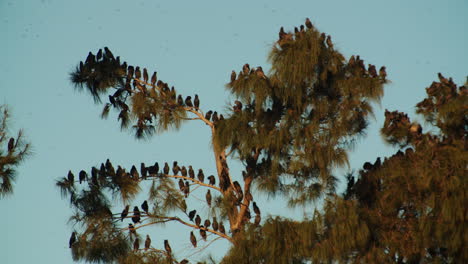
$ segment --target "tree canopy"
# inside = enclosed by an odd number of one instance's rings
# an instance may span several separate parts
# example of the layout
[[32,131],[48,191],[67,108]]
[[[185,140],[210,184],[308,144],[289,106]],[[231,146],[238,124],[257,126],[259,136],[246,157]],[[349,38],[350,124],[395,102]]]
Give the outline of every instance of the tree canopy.
[[[143,229],[175,221],[187,229],[187,240],[196,248],[201,241],[225,239],[233,244],[223,263],[257,263],[350,262],[388,262],[415,263],[428,259],[450,261],[464,258],[462,224],[466,213],[456,209],[464,204],[463,173],[466,168],[466,91],[440,75],[440,81],[427,89],[429,97],[418,105],[418,110],[430,124],[440,129],[440,134],[423,133],[420,125],[411,122],[404,113],[386,111],[386,120],[381,132],[386,142],[405,150],[391,157],[364,165],[357,175],[347,175],[348,187],[342,196],[336,192],[337,177],[333,170],[348,166],[348,154],[358,139],[363,137],[373,112],[372,104],[380,101],[387,78],[386,68],[368,64],[357,54],[347,59],[334,47],[331,37],[321,32],[307,19],[304,24],[286,32],[282,26],[269,54],[270,72],[264,72],[261,66],[252,67],[246,62],[238,72],[233,70],[226,86],[235,99],[225,112],[205,108],[197,93],[183,96],[175,87],[160,79],[157,73],[123,62],[106,47],[88,55],[71,74],[71,81],[77,89],[89,92],[95,103],[104,104],[101,116],[106,117],[114,110],[122,129],[131,129],[138,139],[149,138],[155,134],[181,128],[184,122],[195,121],[208,126],[215,159],[215,174],[207,176],[203,173],[211,168],[193,168],[188,161],[157,161],[149,166],[143,163],[126,168],[112,163],[110,159],[75,173],[71,171],[56,182],[62,195],[69,200],[73,211],[71,221],[76,225],[69,242],[74,260],[93,262],[139,263],[189,263],[185,256],[177,256],[172,250],[169,239],[159,241],[143,235]],[[287,199],[291,207],[324,200],[323,210],[316,211],[313,218],[297,221],[282,217],[262,219],[261,209],[252,193],[252,188],[268,194],[278,194]],[[243,170],[239,174],[229,169],[229,163],[235,160],[243,163]],[[204,193],[206,201],[193,200],[193,192]],[[135,200],[146,188],[149,194],[143,202]],[[120,209],[114,201],[116,197],[126,206]],[[206,206],[210,209],[208,216],[200,213]],[[446,206],[438,204],[443,196]]]

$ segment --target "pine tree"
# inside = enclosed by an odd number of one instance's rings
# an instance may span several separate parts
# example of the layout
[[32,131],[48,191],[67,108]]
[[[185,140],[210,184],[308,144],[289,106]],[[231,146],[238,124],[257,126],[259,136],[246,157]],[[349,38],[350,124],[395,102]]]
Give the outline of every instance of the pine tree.
[[[337,178],[331,173],[333,168],[348,165],[347,151],[365,131],[372,112],[371,103],[378,102],[383,94],[383,85],[387,82],[385,68],[377,74],[373,65],[366,66],[360,56],[353,56],[348,60],[334,47],[330,37],[320,32],[306,19],[306,25],[288,33],[282,28],[269,56],[271,70],[266,74],[261,66],[253,67],[246,63],[239,72],[233,71],[226,87],[236,99],[229,111],[224,113],[203,107],[203,99],[196,95],[183,96],[172,86],[159,78],[155,71],[149,83],[146,68],[142,80],[140,67],[129,65],[113,55],[107,47],[98,51],[97,56],[90,52],[87,57],[71,74],[71,80],[77,89],[89,91],[96,103],[101,103],[103,98],[108,98],[101,115],[106,118],[111,110],[116,110],[122,129],[133,129],[137,138],[146,138],[172,128],[179,129],[184,122],[193,121],[208,125],[211,134],[216,173],[207,177],[208,183],[204,182],[203,169],[195,170],[185,162],[174,162],[171,170],[168,161],[158,161],[152,166],[141,165],[140,173],[112,164],[109,159],[98,168],[91,168],[91,180],[85,170],[80,173],[87,182],[80,184],[66,177],[57,181],[63,196],[68,197],[74,212],[72,220],[83,228],[76,231],[76,239],[71,247],[74,260],[83,260],[91,262],[146,263],[175,263],[180,256],[175,256],[168,240],[164,240],[164,248],[156,248],[131,250],[135,240],[144,241],[140,234],[143,227],[171,222],[177,222],[188,227],[188,233],[200,233],[199,245],[205,243],[207,232],[211,237],[227,239],[236,247],[250,231],[259,229],[261,217],[261,204],[253,203],[252,187],[257,185],[259,190],[282,195],[293,206],[320,199],[327,193],[334,193]],[[186,208],[194,187],[204,188],[214,218],[212,227],[208,227],[207,216],[200,215],[200,208]],[[112,195],[117,196],[130,208],[140,204],[133,199],[146,186],[151,191],[147,201],[152,207],[146,212],[115,207],[108,198]],[[238,176],[228,168],[231,160],[240,160],[245,169]],[[133,219],[127,228],[121,220]],[[153,240],[153,245],[163,245]],[[252,218],[251,207],[256,215]],[[200,201],[200,207],[206,206]]]
[[244,240],[235,246],[225,259],[225,263],[233,263],[241,261],[245,263],[292,263],[296,261],[320,263],[466,263],[468,259],[466,248],[466,205],[468,201],[465,194],[467,181],[466,169],[468,162],[467,146],[468,112],[466,106],[468,99],[467,84],[458,88],[453,81],[439,74],[440,82],[434,82],[426,89],[427,97],[416,105],[417,113],[422,115],[429,127],[423,131],[422,126],[416,122],[411,122],[407,114],[396,111],[386,111],[384,125],[381,132],[386,142],[399,148],[396,154],[382,160],[378,158],[374,163],[366,162],[355,178],[352,174],[348,175],[348,185],[342,196],[334,194],[327,197],[323,211],[317,212],[312,219],[298,222],[283,218],[269,218],[262,228],[250,231]]
[[13,183],[16,178],[16,168],[24,159],[24,158],[30,154],[30,144],[25,142],[23,131],[19,130],[15,137],[9,134],[8,125],[10,117],[8,109],[5,105],[1,105],[0,108],[0,198],[13,194]]

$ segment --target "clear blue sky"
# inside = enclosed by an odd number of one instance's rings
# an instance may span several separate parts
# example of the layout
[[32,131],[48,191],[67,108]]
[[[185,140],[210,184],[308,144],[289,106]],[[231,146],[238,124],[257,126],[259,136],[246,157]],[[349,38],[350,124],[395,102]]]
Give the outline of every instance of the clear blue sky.
[[[437,76],[437,71],[450,76],[459,84],[464,82],[468,72],[468,36],[466,32],[468,24],[468,4],[467,0],[433,1],[380,1],[374,0],[334,1],[217,1],[118,1],[0,0],[0,104],[8,104],[13,112],[13,129],[23,128],[33,145],[34,155],[20,167],[14,196],[0,201],[0,257],[2,263],[72,263],[67,244],[72,226],[66,224],[71,212],[66,201],[62,200],[54,183],[56,179],[65,175],[69,169],[76,171],[96,165],[108,158],[118,164],[126,165],[176,160],[202,168],[209,173],[214,171],[207,127],[200,124],[185,124],[180,132],[164,134],[146,142],[137,142],[128,132],[120,132],[114,116],[105,121],[98,118],[102,107],[93,105],[90,96],[74,91],[68,80],[68,74],[79,61],[84,59],[88,51],[107,46],[127,62],[158,71],[158,75],[184,93],[199,93],[204,107],[222,109],[229,98],[223,86],[228,81],[231,70],[240,70],[244,63],[269,69],[265,58],[281,26],[291,29],[309,17],[320,30],[332,35],[335,44],[347,57],[357,53],[368,63],[387,66],[388,76],[393,82],[385,87],[385,94],[367,138],[362,141],[351,156],[352,168],[359,168],[364,161],[391,154],[393,150],[383,145],[377,130],[382,125],[384,109],[406,111],[414,118],[414,105],[424,97],[424,90]],[[154,244],[162,247],[162,240],[170,238],[176,253],[197,261],[205,255],[190,249],[188,230],[176,231],[176,226],[168,225],[166,230],[151,232]],[[261,205],[264,212],[282,213],[284,205],[281,201],[264,199]],[[221,255],[228,244],[217,241],[209,250],[217,256]],[[293,212],[296,217],[312,211],[312,206]]]

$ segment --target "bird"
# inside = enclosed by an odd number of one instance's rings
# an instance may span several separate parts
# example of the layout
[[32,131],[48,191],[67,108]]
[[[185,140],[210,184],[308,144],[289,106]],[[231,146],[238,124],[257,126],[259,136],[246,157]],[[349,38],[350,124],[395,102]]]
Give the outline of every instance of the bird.
[[102,49],[99,49],[99,50],[96,55],[96,59],[99,61],[102,57]]
[[141,208],[147,213],[145,214],[149,214],[149,209],[147,201],[146,200],[142,203]]
[[145,245],[145,250],[148,250],[150,248],[151,244],[151,239],[149,235],[146,236]]
[[207,218],[204,222],[204,226],[207,228],[209,228],[211,224],[210,220],[208,219]]
[[326,43],[328,47],[333,49],[333,44],[331,40],[331,36],[329,34],[326,39]]
[[218,231],[218,227],[219,227],[216,217],[213,217],[213,221],[212,226],[214,231]]
[[192,223],[196,213],[196,210],[191,210],[193,211],[190,211],[188,216],[189,216],[190,221],[192,221]]
[[131,66],[128,66],[127,73],[127,81],[129,81],[129,79],[133,78],[134,73],[134,69],[135,70],[133,66],[129,65]]
[[211,118],[211,117],[213,113],[213,112],[214,111],[210,110],[205,114],[205,120],[206,118],[209,122]]
[[259,208],[256,203],[257,202],[253,202],[253,209],[256,215],[260,215],[261,213]]
[[313,26],[309,18],[306,18],[305,24],[308,29],[311,29]]
[[195,224],[198,226],[200,226],[201,222],[201,217],[197,214],[195,218]]
[[244,75],[248,75],[250,71],[250,67],[249,64],[245,63],[247,64],[244,64],[243,69],[243,73]]
[[384,66],[382,66],[379,71],[379,75],[382,79],[383,80],[385,81],[386,79],[387,74],[386,71],[386,67]]
[[8,152],[11,152],[13,150],[14,146],[14,140],[15,142],[14,138],[10,138],[8,144]]
[[74,176],[72,172],[71,171],[70,169],[67,176],[67,178],[68,182],[73,185],[74,181]]
[[105,54],[108,58],[113,59],[114,59],[114,56],[108,47],[104,47]]
[[134,251],[138,251],[139,249],[140,243],[138,238],[139,237],[135,238],[133,245],[133,249]]
[[133,215],[132,220],[134,224],[139,223],[141,218],[141,216],[140,218],[141,214],[137,206],[135,206],[133,211]]
[[215,179],[214,175],[210,175],[208,178],[210,186],[211,185],[215,185]]
[[194,102],[194,106],[197,110],[198,108],[199,110],[200,102],[199,98],[197,94],[195,94]]
[[69,240],[69,248],[71,248],[76,241],[76,234],[77,233],[73,232],[72,233]]
[[169,244],[168,240],[164,240],[164,246],[166,251],[170,256],[172,252],[172,250]]
[[154,72],[151,78],[151,83],[154,87],[157,80],[157,72]]
[[225,228],[222,222],[220,223],[219,224],[219,231],[223,234],[225,234]]
[[207,239],[207,235],[205,230],[204,229],[200,229],[200,235],[205,242]]
[[169,166],[167,162],[165,162],[165,165],[163,169],[164,174],[169,174]]
[[144,82],[146,82],[147,84],[149,77],[148,72],[146,68],[144,68],[143,71],[143,76]]
[[180,169],[179,165],[178,167],[178,163],[179,162],[175,161],[173,162],[172,173],[173,171],[174,175],[177,175]]
[[140,68],[138,65],[135,69],[135,77],[136,79],[140,79],[141,77],[141,73]]
[[184,259],[178,264],[187,264],[190,262],[186,259]]
[[211,204],[212,198],[210,190],[208,190],[206,194],[206,200],[209,207],[211,207]]
[[197,241],[195,235],[194,236],[193,231],[191,231],[190,236],[190,240],[194,248],[195,247],[196,249],[197,245]]
[[139,178],[139,173],[134,164],[131,168],[130,173],[132,175],[133,179],[138,180]]
[[145,165],[145,163],[141,163],[140,167],[140,171],[142,178],[142,179],[146,179],[146,178],[148,175],[149,170]]
[[205,181],[204,180],[204,174],[202,169],[199,169],[197,176],[198,180],[201,182]]
[[184,189],[185,198],[187,198],[190,192],[190,185],[188,181],[185,181],[185,191]]
[[190,178],[194,179],[195,177],[194,171],[192,166],[190,165],[189,164],[189,169],[188,174]]
[[83,180],[84,182],[87,178],[87,173],[83,170],[82,169],[79,173],[79,176],[80,184]]
[[266,79],[266,77],[261,66],[259,66],[255,71],[256,75],[261,78]]
[[185,188],[184,181],[181,179],[179,179],[178,183],[180,191],[183,192],[184,192]]
[[371,64],[369,64],[368,70],[369,74],[371,77],[376,78],[377,76],[377,72],[375,66]]
[[129,209],[129,205],[126,205],[126,206],[123,210],[121,214],[121,221],[128,216]]
[[191,100],[191,96],[187,96],[185,100],[185,104],[189,107],[193,107],[193,105]]
[[154,174],[158,174],[159,172],[159,166],[158,162],[155,162],[154,166],[153,164],[153,172]]
[[441,83],[448,84],[449,84],[449,80],[446,78],[439,72],[438,75],[438,77]]
[[213,113],[212,119],[212,123],[213,121],[214,123],[218,121],[219,121],[218,114],[216,111]]
[[230,78],[232,84],[234,81],[235,81],[237,76],[236,77],[236,72],[233,70],[232,70]]
[[281,27],[279,33],[279,39],[282,40],[284,39],[287,34],[285,32],[283,27]]
[[182,95],[178,95],[177,100],[177,104],[180,106],[184,106],[184,101],[182,97]]
[[181,172],[182,176],[187,177],[187,170],[185,166],[182,166]]

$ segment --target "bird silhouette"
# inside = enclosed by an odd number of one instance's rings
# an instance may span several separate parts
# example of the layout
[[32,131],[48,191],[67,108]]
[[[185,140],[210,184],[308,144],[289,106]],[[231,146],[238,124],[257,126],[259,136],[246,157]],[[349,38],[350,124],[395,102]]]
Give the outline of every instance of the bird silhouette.
[[142,210],[146,212],[146,214],[149,214],[149,209],[147,201],[146,200],[142,203],[141,208],[144,209]]
[[157,74],[158,73],[154,72],[151,78],[151,84],[154,86],[157,80]]
[[218,231],[218,227],[219,227],[217,220],[217,218],[215,217],[213,217],[213,221],[212,226],[214,231]]
[[368,71],[370,76],[374,78],[377,77],[377,73],[376,68],[374,65],[370,64],[369,63]]
[[247,64],[244,64],[243,69],[243,73],[244,75],[248,75],[250,71],[250,67],[249,64],[245,63]]
[[177,175],[180,169],[179,165],[178,167],[178,163],[179,162],[175,161],[173,162],[172,173],[173,171],[174,175]]
[[121,214],[121,221],[128,216],[129,209],[129,205],[126,205],[126,206],[123,210]]
[[233,70],[231,73],[230,79],[232,84],[236,79],[236,72]]
[[184,106],[184,101],[182,97],[182,95],[178,95],[177,100],[177,104],[180,106]]
[[210,190],[208,190],[206,194],[206,200],[209,207],[211,207],[211,204],[212,198]]
[[189,107],[193,107],[192,101],[191,100],[191,96],[187,96],[185,100],[185,105],[187,105]]
[[328,47],[333,49],[333,44],[331,38],[331,37],[329,34],[326,39],[326,43]]
[[200,102],[199,98],[197,94],[195,94],[194,102],[194,106],[197,110],[198,108],[199,110]]
[[69,248],[71,248],[74,244],[76,241],[76,234],[77,233],[73,232],[72,233],[69,240]]
[[138,65],[135,69],[135,77],[136,79],[140,79],[141,77],[141,71],[139,66]]
[[200,235],[205,242],[207,239],[207,235],[205,230],[204,229],[200,229]]
[[190,185],[188,181],[185,181],[185,188],[184,190],[185,198],[187,198],[190,192]]
[[146,82],[147,84],[149,77],[146,67],[145,69],[144,67],[143,72],[143,76],[144,82]]
[[204,180],[204,174],[202,169],[199,169],[197,176],[198,180],[201,182],[205,181]]
[[309,18],[306,18],[305,24],[308,29],[311,29],[313,26]]
[[178,183],[180,191],[183,192],[184,192],[185,188],[185,185],[183,180],[181,179],[179,179]]
[[181,172],[182,176],[187,177],[187,170],[185,166],[182,166]]
[[139,250],[140,243],[138,238],[139,237],[135,238],[133,245],[133,249],[135,252]]
[[223,234],[225,234],[226,230],[225,232],[225,228],[222,222],[220,223],[219,224],[219,231]]
[[189,216],[190,221],[194,222],[193,221],[196,213],[196,210],[191,210],[193,211],[190,211],[188,216]]
[[201,222],[201,217],[197,214],[195,218],[195,224],[198,226],[200,226]]
[[172,254],[172,250],[169,244],[168,240],[164,240],[164,245],[166,252],[170,255]]
[[205,219],[204,224],[205,228],[209,228],[211,224],[210,220],[209,219]]
[[385,81],[386,79],[387,74],[386,71],[386,67],[384,66],[382,66],[379,71],[379,75],[381,79]]
[[211,185],[215,185],[215,181],[216,183],[214,175],[210,175],[207,179],[209,180],[209,184]]
[[68,183],[69,182],[72,186],[74,182],[74,175],[71,171],[70,169],[67,176]]
[[197,241],[195,235],[194,236],[193,231],[191,231],[190,236],[190,240],[194,248],[195,247],[196,249],[197,245]]
[[209,110],[205,115],[205,120],[206,118],[209,122],[213,113],[213,111]]
[[190,164],[189,167],[188,174],[190,178],[194,179],[195,177],[194,171],[192,166]]
[[137,206],[135,206],[133,211],[133,215],[132,220],[134,224],[139,223],[141,219],[141,214]]
[[145,245],[145,250],[148,250],[150,248],[151,244],[151,239],[149,235],[146,236]]
[[133,224],[129,223],[129,226],[128,227],[130,235],[135,234],[136,234],[136,230]]
[[170,171],[168,163],[166,162],[165,161],[165,165],[163,169],[164,174],[169,174],[169,169]]
[[212,123],[213,122],[215,123],[219,121],[218,114],[216,111],[213,113],[212,119]]

